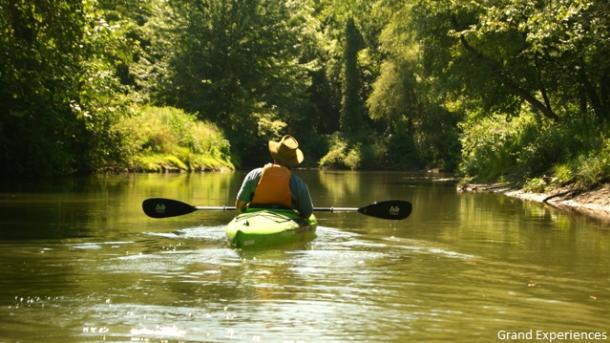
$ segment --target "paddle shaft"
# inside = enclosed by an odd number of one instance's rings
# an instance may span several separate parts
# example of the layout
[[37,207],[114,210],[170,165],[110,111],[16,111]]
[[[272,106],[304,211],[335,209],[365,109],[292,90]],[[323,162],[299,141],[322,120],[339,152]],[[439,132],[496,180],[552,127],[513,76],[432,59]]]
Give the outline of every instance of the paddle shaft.
[[[314,207],[313,210],[315,212],[341,212],[354,211],[358,211],[358,208],[352,207]],[[237,208],[234,206],[194,206],[196,210],[210,210],[231,211]]]
[[193,207],[197,210],[212,210],[231,211],[236,209],[236,207],[234,206],[195,206]]
[[358,211],[359,209],[360,208],[351,207],[315,207],[314,206],[313,211],[322,212],[339,212]]
[[[365,215],[378,218],[385,219],[399,220],[408,217],[411,212],[412,206],[409,202],[400,200],[385,200],[387,201],[375,202],[359,208],[349,207],[314,207],[312,211],[325,212],[358,212]],[[176,200],[160,198],[153,198],[144,200],[142,205],[144,212],[149,216],[155,218],[165,218],[187,214],[199,210],[214,210],[231,211],[237,208],[234,206],[195,206]]]

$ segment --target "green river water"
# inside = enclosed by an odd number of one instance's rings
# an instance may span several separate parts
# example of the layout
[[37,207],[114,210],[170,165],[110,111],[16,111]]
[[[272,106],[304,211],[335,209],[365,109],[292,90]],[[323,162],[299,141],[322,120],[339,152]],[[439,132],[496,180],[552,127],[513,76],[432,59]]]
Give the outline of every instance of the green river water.
[[609,341],[610,325],[610,227],[592,220],[495,194],[457,194],[454,183],[403,173],[377,173],[298,171],[309,186],[315,206],[358,207],[380,199],[404,199],[413,203],[413,212],[407,220],[395,222],[366,217],[356,213],[320,213],[316,239],[296,246],[252,252],[233,249],[225,241],[223,226],[234,216],[231,212],[207,211],[169,219],[149,219],[141,211],[141,202],[148,197],[167,197],[198,205],[231,205],[244,173],[218,173],[183,175],[117,175],[30,183],[4,182],[0,189],[0,342],[277,342],[491,342],[516,340],[546,342],[563,334],[563,341]]

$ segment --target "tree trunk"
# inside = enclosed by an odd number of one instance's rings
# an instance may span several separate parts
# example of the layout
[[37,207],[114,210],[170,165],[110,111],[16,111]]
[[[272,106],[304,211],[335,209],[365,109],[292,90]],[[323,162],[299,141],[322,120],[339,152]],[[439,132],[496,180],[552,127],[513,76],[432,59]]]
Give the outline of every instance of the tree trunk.
[[601,103],[600,98],[597,93],[594,86],[589,79],[585,72],[583,67],[581,67],[579,72],[580,80],[582,84],[593,109],[597,117],[601,119],[605,119],[604,110]]

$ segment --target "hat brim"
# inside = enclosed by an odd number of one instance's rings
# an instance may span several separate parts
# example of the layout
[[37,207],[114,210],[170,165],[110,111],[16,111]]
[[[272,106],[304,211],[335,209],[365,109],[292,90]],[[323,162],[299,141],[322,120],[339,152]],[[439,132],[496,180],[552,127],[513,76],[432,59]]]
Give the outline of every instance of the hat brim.
[[284,155],[279,153],[280,142],[268,141],[268,147],[269,151],[273,159],[282,164],[289,166],[296,166],[302,163],[304,159],[304,153],[299,149],[294,150],[294,154],[288,155]]

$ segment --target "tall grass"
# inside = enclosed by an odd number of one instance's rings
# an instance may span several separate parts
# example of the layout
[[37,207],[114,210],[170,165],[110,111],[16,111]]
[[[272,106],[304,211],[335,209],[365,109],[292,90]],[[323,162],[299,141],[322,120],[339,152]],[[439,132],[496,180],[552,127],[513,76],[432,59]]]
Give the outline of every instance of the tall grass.
[[212,123],[197,121],[194,115],[172,107],[163,107],[145,106],[134,108],[134,114],[120,121],[115,128],[123,136],[123,151],[128,169],[135,171],[196,171],[234,169],[233,165],[230,160],[230,144],[219,129]]

